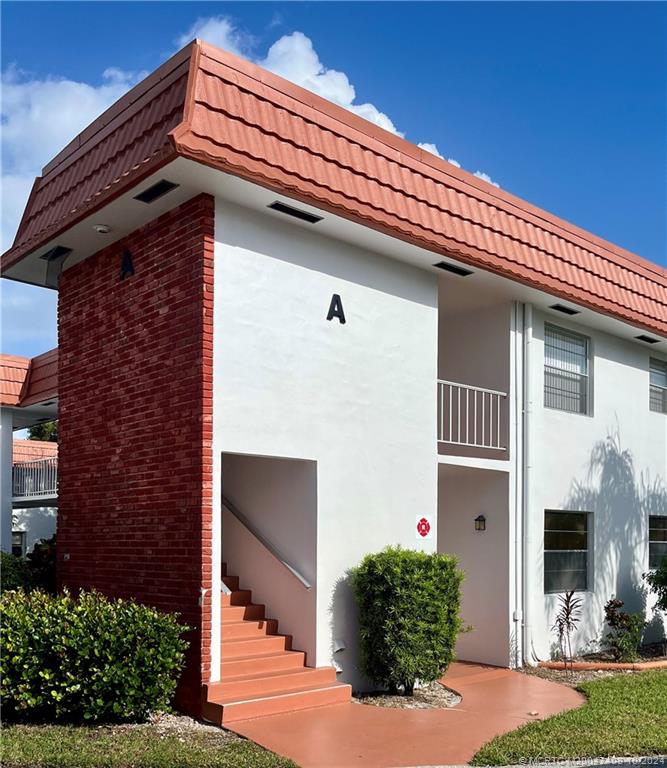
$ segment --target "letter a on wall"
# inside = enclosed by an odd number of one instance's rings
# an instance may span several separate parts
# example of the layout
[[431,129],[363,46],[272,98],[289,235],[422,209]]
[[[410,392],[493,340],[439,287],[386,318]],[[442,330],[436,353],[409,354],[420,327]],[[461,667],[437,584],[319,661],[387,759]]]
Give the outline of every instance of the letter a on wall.
[[340,323],[345,325],[346,321],[341,298],[338,294],[333,294],[330,305],[327,318],[330,322],[334,318],[338,318]]

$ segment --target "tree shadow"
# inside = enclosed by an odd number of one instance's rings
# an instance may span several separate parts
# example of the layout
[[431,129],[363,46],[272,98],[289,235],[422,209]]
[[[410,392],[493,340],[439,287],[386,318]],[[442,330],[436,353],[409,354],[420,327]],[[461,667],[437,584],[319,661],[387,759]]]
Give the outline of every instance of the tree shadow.
[[[588,631],[593,630],[594,616],[598,615],[597,638],[602,635],[604,629],[603,606],[613,595],[623,601],[628,612],[645,612],[650,599],[643,577],[648,562],[648,515],[667,515],[667,490],[661,478],[652,478],[647,470],[637,475],[632,452],[623,448],[619,432],[615,431],[595,444],[591,452],[587,474],[584,480],[573,482],[564,508],[591,512],[593,525],[591,581],[593,589],[587,596]],[[657,632],[664,634],[664,623],[658,615],[650,624],[651,631],[647,635]]]

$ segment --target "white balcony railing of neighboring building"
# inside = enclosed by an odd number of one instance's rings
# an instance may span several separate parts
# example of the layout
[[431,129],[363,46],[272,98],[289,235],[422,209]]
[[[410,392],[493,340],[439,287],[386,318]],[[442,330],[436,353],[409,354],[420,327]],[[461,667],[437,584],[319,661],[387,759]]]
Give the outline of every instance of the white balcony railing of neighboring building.
[[12,497],[26,499],[44,497],[52,497],[57,495],[58,465],[57,456],[41,459],[14,463],[12,470],[13,490]]
[[505,407],[508,393],[442,380],[438,380],[438,442],[455,446],[463,446],[480,449],[505,450],[505,436],[503,428]]

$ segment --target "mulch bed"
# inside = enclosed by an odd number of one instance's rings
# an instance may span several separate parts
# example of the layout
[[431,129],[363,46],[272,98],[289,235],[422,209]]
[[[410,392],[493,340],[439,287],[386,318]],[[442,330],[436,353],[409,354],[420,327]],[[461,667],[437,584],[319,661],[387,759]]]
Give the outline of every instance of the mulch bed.
[[539,677],[554,682],[566,685],[570,687],[576,688],[581,684],[585,682],[593,681],[619,675],[634,675],[642,673],[638,670],[608,670],[590,669],[566,671],[562,669],[552,669],[541,667],[531,667],[527,666],[516,670],[525,674]]
[[459,695],[437,682],[434,682],[419,688],[415,688],[413,696],[392,695],[384,691],[357,693],[353,694],[352,701],[356,703],[379,707],[409,709],[419,709],[450,708],[458,705],[462,699]]
[[243,740],[234,733],[214,725],[209,725],[182,714],[156,713],[151,715],[146,723],[132,724],[134,723],[96,726],[96,731],[117,734],[129,731],[138,731],[145,730],[152,733],[157,733],[160,738],[175,736],[181,741],[185,741],[188,736],[195,733],[202,734],[217,745]]

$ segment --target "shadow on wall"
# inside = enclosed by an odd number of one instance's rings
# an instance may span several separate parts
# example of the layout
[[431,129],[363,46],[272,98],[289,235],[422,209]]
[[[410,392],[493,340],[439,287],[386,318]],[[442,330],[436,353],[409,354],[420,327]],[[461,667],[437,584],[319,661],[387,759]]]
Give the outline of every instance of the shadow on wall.
[[[591,616],[599,615],[598,639],[604,632],[603,609],[607,600],[614,596],[624,601],[626,610],[630,612],[646,612],[648,595],[643,576],[647,566],[648,530],[648,516],[667,515],[667,490],[661,478],[651,478],[648,472],[643,472],[637,477],[632,452],[623,449],[620,434],[616,431],[594,445],[590,458],[587,476],[584,482],[574,481],[564,507],[566,509],[588,511],[593,513],[593,555],[592,580],[594,593],[586,599],[593,601]],[[664,632],[664,623],[660,615],[654,612],[650,619],[646,640],[658,639]],[[649,637],[655,633],[658,637]]]
[[354,691],[371,690],[373,686],[363,673],[360,667],[359,650],[359,630],[357,604],[351,585],[351,577],[348,572],[335,583],[329,608],[331,635],[331,660],[340,674],[338,680],[352,684]]

